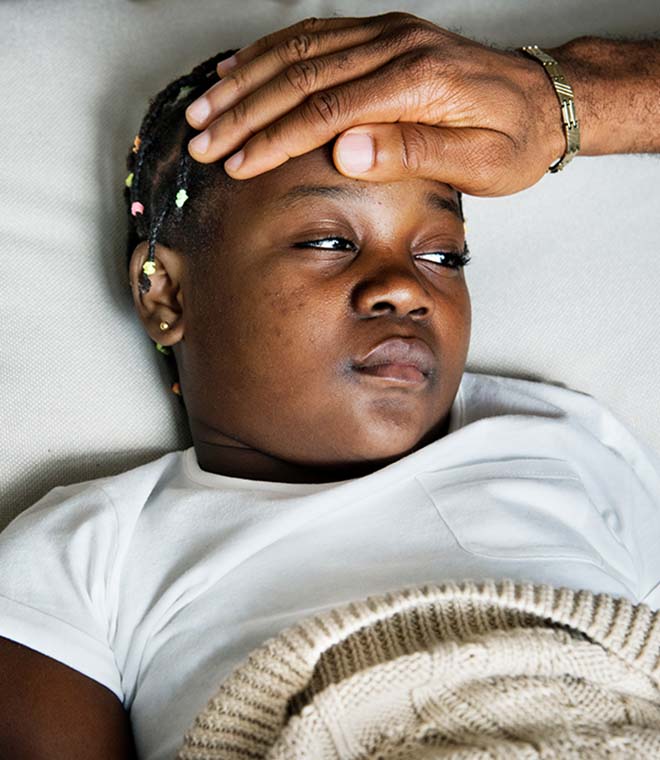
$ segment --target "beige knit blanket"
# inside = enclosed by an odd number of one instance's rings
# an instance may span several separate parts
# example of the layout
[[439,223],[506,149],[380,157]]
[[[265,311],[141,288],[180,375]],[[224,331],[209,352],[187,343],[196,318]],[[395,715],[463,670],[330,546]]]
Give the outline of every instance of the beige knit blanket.
[[620,597],[529,583],[509,581],[453,582],[404,589],[347,604],[292,625],[254,651],[229,674],[187,733],[176,760],[397,760],[554,758],[563,760],[601,758],[660,759],[660,613]]

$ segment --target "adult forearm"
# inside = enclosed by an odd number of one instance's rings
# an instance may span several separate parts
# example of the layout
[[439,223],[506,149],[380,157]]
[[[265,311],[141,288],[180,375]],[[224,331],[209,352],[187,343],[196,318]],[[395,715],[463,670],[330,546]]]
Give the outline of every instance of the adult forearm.
[[660,153],[660,39],[643,41],[617,41],[591,36],[574,39],[558,47],[546,50],[558,61],[574,91],[576,112],[580,125],[581,140],[580,155],[599,155],[623,153]]

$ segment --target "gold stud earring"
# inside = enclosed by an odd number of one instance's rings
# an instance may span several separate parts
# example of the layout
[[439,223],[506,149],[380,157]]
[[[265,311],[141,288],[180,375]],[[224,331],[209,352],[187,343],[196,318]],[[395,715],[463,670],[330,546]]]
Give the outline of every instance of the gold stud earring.
[[171,326],[166,322],[161,322],[159,326],[161,331],[166,331]]

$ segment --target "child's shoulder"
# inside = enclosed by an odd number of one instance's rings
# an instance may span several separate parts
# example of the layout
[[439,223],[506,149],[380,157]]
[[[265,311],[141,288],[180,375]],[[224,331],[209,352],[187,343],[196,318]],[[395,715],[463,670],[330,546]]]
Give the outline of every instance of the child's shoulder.
[[479,419],[485,416],[499,416],[505,414],[531,414],[541,416],[562,416],[569,414],[583,417],[608,411],[607,407],[588,393],[567,387],[560,383],[528,379],[488,373],[466,371],[462,380],[466,417],[466,422]]
[[595,440],[620,454],[630,461],[637,460],[642,456],[651,461],[656,470],[660,473],[660,455],[643,439],[605,402],[584,391],[567,387],[559,383],[532,380],[485,373],[464,372],[463,385],[464,425],[484,418],[505,415],[524,415],[561,420],[563,424],[585,431]]
[[105,490],[120,489],[137,489],[141,491],[146,491],[151,489],[158,483],[171,477],[181,466],[182,458],[185,450],[171,451],[117,473],[86,481],[80,484],[93,488],[101,488]]
[[131,512],[138,514],[155,490],[163,487],[181,464],[183,451],[173,451],[149,461],[111,475],[55,486],[42,496],[39,500],[23,511],[7,526],[6,531],[14,523],[26,524],[33,521],[52,520],[58,523],[67,519],[90,521],[95,518],[102,523],[109,519],[122,521]]

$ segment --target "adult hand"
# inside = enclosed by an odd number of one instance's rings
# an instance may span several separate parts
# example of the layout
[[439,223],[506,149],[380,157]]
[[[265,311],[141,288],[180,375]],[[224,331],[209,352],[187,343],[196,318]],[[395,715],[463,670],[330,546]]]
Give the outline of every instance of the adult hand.
[[[242,146],[240,167],[234,159],[224,162],[227,173],[235,179],[247,179],[276,167],[341,135],[333,147],[333,161],[342,174],[364,180],[395,181],[419,177],[448,183],[464,193],[481,196],[499,196],[515,193],[536,183],[555,160],[563,155],[566,143],[556,94],[541,64],[520,53],[490,48],[408,13],[394,12],[366,18],[307,19],[261,38],[217,66],[221,79],[185,111],[188,123],[210,137],[204,153],[195,147],[197,138],[189,143],[190,156],[203,163],[211,163]],[[209,113],[201,119],[193,119],[193,105],[206,102]]]

